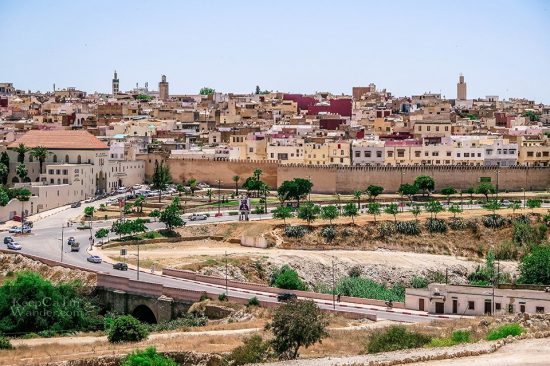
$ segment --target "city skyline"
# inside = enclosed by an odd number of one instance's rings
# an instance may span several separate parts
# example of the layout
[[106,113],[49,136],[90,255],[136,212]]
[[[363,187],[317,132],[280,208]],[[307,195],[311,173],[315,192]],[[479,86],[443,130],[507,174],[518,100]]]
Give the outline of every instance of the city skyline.
[[[497,95],[501,98],[522,97],[545,103],[550,103],[550,92],[545,87],[550,81],[550,75],[544,72],[550,55],[547,45],[550,41],[549,6],[543,1],[463,2],[459,6],[426,1],[413,7],[404,1],[391,5],[346,1],[336,5],[325,1],[293,3],[283,1],[276,7],[244,1],[233,4],[218,2],[164,2],[160,5],[143,2],[102,2],[90,4],[59,1],[54,4],[30,1],[25,3],[1,1],[0,11],[7,16],[0,29],[5,34],[4,49],[10,50],[17,60],[7,57],[0,59],[1,80],[14,83],[18,89],[50,91],[55,83],[58,88],[74,87],[90,92],[110,92],[113,70],[118,70],[121,92],[146,83],[156,90],[162,75],[166,75],[173,94],[193,94],[206,85],[222,92],[251,93],[258,84],[262,89],[306,93],[321,91],[350,94],[352,86],[374,84],[397,95],[409,96],[426,92],[440,93],[450,100],[456,97],[456,83],[460,73],[465,74],[469,99]],[[39,37],[46,30],[48,37]]]

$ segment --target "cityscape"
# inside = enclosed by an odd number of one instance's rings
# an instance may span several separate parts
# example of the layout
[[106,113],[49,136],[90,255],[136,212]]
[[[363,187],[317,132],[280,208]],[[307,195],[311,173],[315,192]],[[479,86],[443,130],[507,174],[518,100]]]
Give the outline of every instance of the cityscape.
[[[482,51],[467,61],[436,62],[438,51],[422,45],[422,50],[401,46],[412,59],[396,61],[377,38],[367,52],[359,46],[349,60],[366,60],[359,75],[353,62],[334,57],[340,35],[327,31],[336,24],[352,31],[340,45],[363,38],[357,18],[360,10],[379,27],[393,10],[386,4],[346,0],[342,6],[357,10],[347,24],[332,2],[281,3],[301,13],[310,4],[312,13],[272,35],[272,30],[250,28],[282,18],[281,10],[245,1],[230,5],[217,2],[101,3],[93,11],[84,4],[53,4],[0,2],[11,24],[26,17],[40,20],[27,32],[14,33],[6,44],[12,55],[24,51],[36,26],[42,25],[41,10],[72,27],[52,40],[51,51],[72,50],[55,65],[45,56],[41,72],[36,59],[22,59],[19,65],[0,62],[0,223],[4,243],[0,251],[0,365],[96,366],[279,365],[547,365],[550,348],[550,101],[536,81],[524,79],[536,73],[545,85],[544,52],[525,60],[528,67],[514,70],[506,60],[492,66]],[[518,30],[518,36],[531,36],[542,48],[549,39],[547,3],[507,1],[497,8],[489,1],[478,6],[471,25],[502,30],[498,17],[533,17],[533,28]],[[453,6],[425,2],[410,10],[441,25],[441,14],[451,13]],[[408,30],[415,40],[437,30],[435,25],[416,29],[411,17],[395,14],[400,23],[386,37]],[[471,29],[442,30],[451,41],[440,52],[472,42]],[[129,27],[133,17],[153,17],[162,14],[165,28]],[[398,76],[395,62],[414,62],[427,79],[419,82],[415,72],[402,66]],[[317,59],[324,70],[317,75],[315,42],[322,41],[327,60]],[[205,13],[217,27],[191,31]],[[176,57],[182,66],[175,69],[172,58],[183,49],[193,49],[194,57]],[[252,56],[261,64],[263,72],[243,71]],[[111,27],[111,34],[90,34],[90,24]],[[158,43],[175,46],[162,57],[153,58]],[[502,54],[500,39],[486,49],[491,55]],[[121,38],[130,46],[140,42],[134,53],[121,52]],[[461,22],[461,8],[448,20],[450,28]],[[98,48],[105,57],[90,65],[89,58]],[[326,34],[309,33],[314,18]],[[242,36],[244,20],[248,21],[248,44]],[[425,52],[435,61],[425,66]],[[189,22],[173,22],[184,14]],[[297,53],[293,37],[301,37]],[[509,83],[503,83],[503,73],[509,73]],[[220,43],[213,52],[211,38]]]

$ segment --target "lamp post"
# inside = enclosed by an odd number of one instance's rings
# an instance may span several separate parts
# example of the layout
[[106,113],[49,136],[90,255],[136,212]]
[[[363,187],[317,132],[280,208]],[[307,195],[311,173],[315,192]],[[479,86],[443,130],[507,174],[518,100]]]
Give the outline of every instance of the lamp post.
[[228,262],[227,251],[225,251],[225,293],[227,297],[228,295]]
[[[308,194],[308,201],[311,202],[311,189]],[[311,177],[309,174],[308,179],[311,184]]]
[[219,179],[217,180],[218,184],[218,212],[217,216],[220,216],[221,212],[221,180]]
[[336,297],[335,288],[335,271],[334,258],[332,258],[332,285],[333,303],[333,309],[335,309],[335,295]]
[[138,239],[137,246],[137,279],[139,282],[140,265],[140,242]]
[[64,224],[62,224],[61,239],[61,252],[60,254],[61,258],[60,260],[62,264],[63,262],[63,255],[64,249],[63,251],[64,235]]
[[526,195],[525,188],[522,188],[523,196],[523,209],[527,208],[526,207]]
[[496,182],[496,199],[498,202],[499,186],[499,178],[500,170],[497,169],[496,174],[497,174],[496,179],[497,177]]

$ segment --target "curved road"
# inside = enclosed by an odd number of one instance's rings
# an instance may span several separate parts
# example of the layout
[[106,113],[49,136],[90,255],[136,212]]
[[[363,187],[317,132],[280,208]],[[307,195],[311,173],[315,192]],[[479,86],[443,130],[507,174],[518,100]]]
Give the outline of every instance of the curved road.
[[[90,230],[78,230],[76,224],[64,230],[63,244],[61,240],[61,227],[67,224],[68,220],[82,214],[83,208],[78,208],[59,208],[30,218],[35,223],[31,234],[15,238],[23,247],[22,252],[58,261],[63,257],[63,262],[93,271],[99,271],[118,276],[136,279],[138,273],[134,270],[122,271],[114,270],[109,263],[94,264],[87,261],[89,245]],[[425,322],[441,318],[441,316],[432,315],[425,312],[396,309],[388,311],[385,307],[340,302],[336,304],[335,311],[341,311],[376,315],[379,320],[383,319],[404,322]],[[153,283],[158,283],[168,286],[196,291],[206,291],[218,294],[226,291],[225,287],[206,283],[170,277],[141,271],[139,275],[141,281]],[[247,299],[256,296],[259,300],[269,302],[277,302],[275,294],[245,290],[231,287],[227,290],[231,296]],[[206,221],[189,223],[187,225],[200,225],[205,223],[231,221],[238,221],[238,216],[224,216],[216,218],[212,217]],[[76,241],[81,243],[80,252],[70,252],[70,248],[66,243],[69,236],[75,237]],[[113,221],[93,222],[93,232],[102,227],[109,228]],[[323,309],[334,309],[331,301],[315,300],[319,307]],[[147,226],[152,229],[160,228],[162,224],[152,223]],[[87,205],[98,206],[106,200],[100,200]],[[252,215],[251,220],[261,219],[258,215]],[[268,218],[264,214],[262,218]]]

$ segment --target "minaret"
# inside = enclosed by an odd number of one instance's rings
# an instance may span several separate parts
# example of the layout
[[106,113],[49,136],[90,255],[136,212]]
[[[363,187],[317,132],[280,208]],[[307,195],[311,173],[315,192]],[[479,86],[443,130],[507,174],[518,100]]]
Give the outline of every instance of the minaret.
[[113,96],[118,94],[119,92],[119,81],[116,70],[114,72],[114,76],[112,80],[112,92]]
[[467,86],[465,82],[464,81],[464,76],[461,74],[460,73],[459,79],[459,83],[457,83],[457,100],[466,100],[467,98]]
[[161,78],[161,82],[159,82],[159,98],[164,101],[168,100],[169,96],[169,84],[166,80],[166,76],[162,74]]

